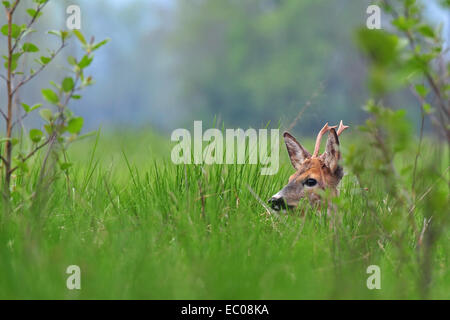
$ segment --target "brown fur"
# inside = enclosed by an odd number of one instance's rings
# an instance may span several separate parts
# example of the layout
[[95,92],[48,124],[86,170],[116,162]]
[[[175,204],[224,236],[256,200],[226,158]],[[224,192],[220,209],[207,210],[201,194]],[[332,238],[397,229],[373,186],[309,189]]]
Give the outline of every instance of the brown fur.
[[[320,190],[330,189],[332,195],[338,195],[337,187],[343,175],[343,168],[338,164],[341,157],[339,149],[339,142],[338,137],[333,128],[329,134],[325,153],[319,157],[314,157],[299,144],[295,138],[288,133],[284,134],[286,145],[292,164],[297,171],[290,176],[288,184],[269,201],[274,207],[280,205],[282,199],[289,207],[296,207],[300,199],[306,196],[312,205],[318,206],[321,202]],[[308,186],[307,179],[313,179],[318,182],[313,186]]]

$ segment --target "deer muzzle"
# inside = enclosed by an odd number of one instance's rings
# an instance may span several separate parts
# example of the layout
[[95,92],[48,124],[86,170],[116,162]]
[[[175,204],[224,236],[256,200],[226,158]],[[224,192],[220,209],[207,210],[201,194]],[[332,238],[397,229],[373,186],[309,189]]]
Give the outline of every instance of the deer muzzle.
[[270,199],[269,200],[268,202],[271,206],[271,208],[277,211],[281,210],[282,209],[286,209],[286,204],[285,200],[281,195],[277,194]]

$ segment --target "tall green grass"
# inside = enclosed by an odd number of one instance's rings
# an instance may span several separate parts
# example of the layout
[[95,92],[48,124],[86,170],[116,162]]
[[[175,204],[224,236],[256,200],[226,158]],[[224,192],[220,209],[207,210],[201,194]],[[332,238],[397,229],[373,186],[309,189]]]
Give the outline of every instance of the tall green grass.
[[[341,194],[336,204],[338,217],[333,225],[326,213],[308,209],[304,216],[299,212],[269,214],[261,204],[284,185],[293,171],[283,148],[281,170],[274,176],[261,176],[258,165],[177,166],[171,163],[168,139],[149,134],[106,135],[77,143],[69,155],[74,164],[70,171],[70,185],[63,175],[48,188],[48,200],[37,207],[26,201],[16,203],[12,213],[2,210],[0,229],[0,299],[274,299],[420,299],[420,266],[415,259],[415,243],[409,234],[400,247],[381,234],[375,218],[368,214],[365,192],[370,192],[380,218],[391,215],[389,203],[375,176],[370,191],[361,190],[354,176],[349,171],[341,183]],[[449,234],[447,228],[440,238],[432,257],[432,283],[429,298],[450,299],[450,273],[448,268]],[[66,289],[66,267],[77,264],[81,269],[81,290]],[[378,265],[381,269],[381,290],[369,290],[366,285],[368,265]],[[33,178],[21,187],[31,193],[36,182],[38,163],[30,168]],[[418,210],[414,218],[420,226],[423,219]]]

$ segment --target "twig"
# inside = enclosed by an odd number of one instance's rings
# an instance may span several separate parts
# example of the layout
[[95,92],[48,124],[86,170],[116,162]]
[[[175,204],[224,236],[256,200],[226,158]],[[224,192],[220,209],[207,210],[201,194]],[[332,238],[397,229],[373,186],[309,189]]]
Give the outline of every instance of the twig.
[[254,191],[248,184],[247,187],[248,189],[252,195],[264,208],[269,215],[273,214],[277,215],[277,213],[275,212],[266,205],[258,196]]
[[13,122],[12,126],[14,129],[15,125],[17,125],[19,123],[20,123],[27,117],[29,113],[26,113],[24,114]]
[[[21,159],[24,162],[28,160],[38,151],[47,145],[53,140],[54,134],[53,134],[43,143],[34,149],[25,157]],[[10,172],[11,174],[18,169],[18,166],[17,166],[10,170]]]
[[[420,104],[421,119],[421,123],[419,141],[418,148],[415,157],[413,172],[413,178],[412,185],[411,189],[413,194],[413,198],[415,198],[415,192],[416,176],[418,160],[419,157],[421,152],[421,147],[423,139],[424,123],[425,117],[425,113],[423,107],[423,103]],[[410,89],[413,93],[420,97],[411,86]]]
[[417,245],[420,246],[422,245],[423,239],[426,229],[431,222],[432,217],[431,216],[428,220],[428,222],[426,218],[424,218],[423,227],[417,242]]
[[305,103],[296,117],[289,126],[288,125],[287,131],[291,131],[294,126],[295,126],[302,116],[305,111],[312,105],[312,101],[319,96],[319,94],[323,91],[324,87],[325,87],[323,82],[321,83],[320,83],[319,87],[313,94],[309,100]]
[[14,95],[20,88],[31,80],[46,68],[54,59],[61,51],[65,46],[66,48],[66,43],[63,41],[60,47],[51,55],[50,60],[49,62],[43,65],[36,71],[32,74],[31,74],[27,77],[19,82],[12,92],[12,95]]
[[[37,6],[35,14],[32,18],[27,25],[25,30],[29,29],[34,23],[38,17],[39,15],[39,14],[46,5],[49,2],[46,2]],[[14,51],[22,38],[25,32],[26,31],[22,31],[17,38],[13,46],[12,50]],[[17,1],[19,2],[21,0]]]
[[1,155],[0,154],[0,159],[6,164],[8,161]]
[[4,119],[7,120],[7,117],[3,110],[0,109],[0,112]]

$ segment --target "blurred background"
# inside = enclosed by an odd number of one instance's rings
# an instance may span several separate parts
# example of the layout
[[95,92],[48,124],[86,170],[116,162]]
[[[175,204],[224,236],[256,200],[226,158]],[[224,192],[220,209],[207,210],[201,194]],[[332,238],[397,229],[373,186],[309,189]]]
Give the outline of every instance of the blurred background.
[[[365,114],[361,107],[369,97],[367,82],[367,64],[356,44],[355,30],[365,25],[368,16],[366,10],[372,1],[350,0],[95,0],[75,0],[71,1],[52,1],[46,9],[37,29],[44,31],[54,29],[66,29],[66,7],[77,3],[82,9],[82,31],[87,38],[94,34],[96,41],[108,37],[113,40],[98,52],[89,70],[97,83],[82,93],[83,99],[72,102],[72,110],[85,118],[85,131],[101,127],[105,129],[151,129],[162,132],[169,132],[179,127],[192,127],[192,120],[204,120],[204,127],[213,127],[214,119],[227,127],[265,127],[269,121],[271,126],[285,128],[304,110],[294,129],[298,134],[313,135],[327,120],[335,124],[341,119],[350,124],[358,124],[364,120]],[[20,92],[21,101],[30,104],[43,102],[39,91],[51,81],[64,79],[67,54],[81,56],[73,40],[53,66],[45,71],[38,82],[32,82]],[[443,23],[443,35],[447,42],[450,34],[450,14],[439,5],[439,1],[425,0],[427,18],[437,24]],[[402,107],[412,104],[410,117],[418,117],[419,109],[410,94],[396,92],[385,97],[390,105]],[[39,31],[30,37],[39,37],[41,47],[57,48],[54,37]]]

